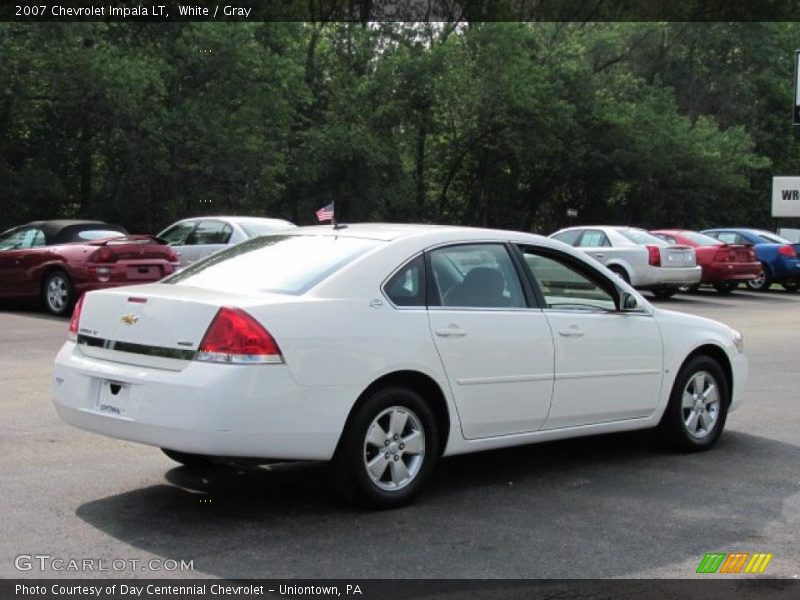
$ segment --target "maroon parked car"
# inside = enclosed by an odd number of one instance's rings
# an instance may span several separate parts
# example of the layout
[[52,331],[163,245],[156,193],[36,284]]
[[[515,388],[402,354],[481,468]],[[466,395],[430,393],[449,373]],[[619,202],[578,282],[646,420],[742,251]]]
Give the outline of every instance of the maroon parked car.
[[719,293],[727,293],[736,288],[739,283],[756,278],[761,274],[762,266],[757,259],[752,245],[746,244],[727,244],[702,233],[686,230],[653,230],[652,234],[670,243],[690,246],[695,249],[697,264],[702,267],[702,275],[701,284],[712,284]]
[[152,236],[142,235],[129,235],[124,228],[97,221],[53,220],[31,222],[0,234],[0,298],[40,298],[48,311],[57,315],[69,314],[77,298],[86,291],[117,286],[156,281],[174,272],[179,260],[176,254],[166,243]]

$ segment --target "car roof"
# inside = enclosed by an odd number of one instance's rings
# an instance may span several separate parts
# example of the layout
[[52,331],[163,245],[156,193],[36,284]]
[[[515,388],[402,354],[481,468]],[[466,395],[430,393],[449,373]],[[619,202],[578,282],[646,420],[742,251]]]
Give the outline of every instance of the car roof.
[[284,219],[269,217],[247,216],[236,216],[214,215],[205,215],[207,216],[191,217],[182,219],[171,224],[194,222],[205,220],[218,220],[234,222],[282,222],[291,223]]
[[490,239],[522,239],[526,236],[542,237],[535,234],[525,232],[495,229],[460,226],[425,224],[367,223],[341,224],[337,229],[330,225],[319,225],[299,227],[291,231],[291,235],[333,235],[341,237],[349,237],[371,239],[383,241],[392,241],[415,237],[423,237],[447,241],[463,239],[467,240]]
[[[72,229],[80,229],[84,227],[95,227],[125,230],[119,226],[110,224],[102,221],[92,220],[64,219],[58,219],[54,220],[45,220],[33,221],[14,228],[15,229],[29,227],[33,227],[41,230],[44,234],[47,245],[67,242],[66,236],[69,235],[67,230]],[[64,232],[64,236],[59,236]]]

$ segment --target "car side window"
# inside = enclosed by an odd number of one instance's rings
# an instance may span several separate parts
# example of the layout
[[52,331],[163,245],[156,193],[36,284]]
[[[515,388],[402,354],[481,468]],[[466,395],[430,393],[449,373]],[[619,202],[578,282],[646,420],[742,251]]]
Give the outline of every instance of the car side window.
[[579,247],[610,247],[611,245],[609,239],[603,231],[595,230],[585,230],[577,245]]
[[222,221],[210,220],[200,222],[196,228],[189,237],[188,241],[188,245],[227,244],[230,239],[232,233],[232,229],[230,225]]
[[384,292],[393,304],[400,307],[424,307],[426,303],[425,294],[425,264],[423,255],[419,255],[410,261],[392,276],[383,287]]
[[657,234],[652,234],[654,235],[660,239],[664,240],[664,241],[674,245],[678,243],[677,242],[675,238],[669,235],[656,233]]
[[183,246],[187,244],[187,239],[194,229],[196,225],[195,221],[187,223],[179,223],[169,228],[159,236],[166,241],[171,246]]
[[594,279],[585,270],[575,266],[570,259],[552,251],[543,251],[531,248],[521,248],[524,259],[545,301],[545,308],[564,310],[594,310],[613,311],[617,309],[616,296],[611,290],[613,286],[600,278]]
[[558,233],[551,236],[552,238],[572,246],[576,245],[584,230],[580,229],[575,230],[570,230]]
[[720,232],[714,236],[721,241],[728,244],[736,244],[741,243],[741,236],[735,233],[731,232]]
[[430,252],[430,263],[434,288],[430,304],[446,307],[481,308],[525,308],[526,304],[521,282],[508,251],[503,244],[464,244],[435,249]]
[[45,236],[42,230],[34,228],[25,228],[11,232],[0,238],[0,251],[5,250],[14,250],[45,246],[46,245]]

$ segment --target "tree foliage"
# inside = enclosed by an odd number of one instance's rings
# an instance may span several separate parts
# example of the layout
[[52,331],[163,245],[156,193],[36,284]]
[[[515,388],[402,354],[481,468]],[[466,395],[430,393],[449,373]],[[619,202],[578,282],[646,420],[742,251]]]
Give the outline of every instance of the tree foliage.
[[548,232],[566,223],[566,208],[579,210],[579,221],[661,226],[768,225],[771,175],[798,173],[800,161],[791,122],[793,52],[799,30],[795,23],[461,23],[102,23],[0,24],[0,152],[1,228],[32,219],[67,216],[101,218],[149,233],[181,217],[218,213],[266,215],[313,223],[315,209],[335,199],[340,219],[457,223]]

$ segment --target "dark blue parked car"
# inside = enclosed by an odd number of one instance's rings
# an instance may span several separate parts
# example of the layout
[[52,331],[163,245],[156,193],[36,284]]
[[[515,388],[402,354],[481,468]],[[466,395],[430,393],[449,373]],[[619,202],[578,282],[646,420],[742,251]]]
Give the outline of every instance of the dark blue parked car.
[[787,291],[796,291],[800,286],[800,260],[797,255],[800,250],[800,244],[795,244],[771,232],[761,230],[745,228],[715,228],[702,232],[725,243],[734,244],[753,244],[756,256],[763,266],[763,272],[760,277],[746,282],[749,288],[755,290],[767,290],[773,282],[780,283]]

